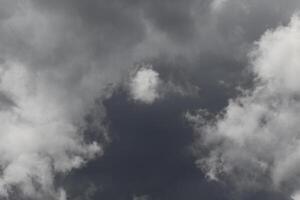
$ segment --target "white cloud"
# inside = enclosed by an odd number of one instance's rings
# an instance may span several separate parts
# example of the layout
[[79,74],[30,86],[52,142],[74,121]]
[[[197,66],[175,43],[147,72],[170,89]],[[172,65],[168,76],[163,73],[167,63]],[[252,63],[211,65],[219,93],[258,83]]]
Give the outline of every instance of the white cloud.
[[[47,194],[51,196],[55,199],[64,199],[66,195],[62,189],[56,190],[54,184],[54,177],[56,173],[62,173],[67,172],[73,168],[77,168],[96,155],[101,152],[101,147],[97,143],[85,144],[84,142],[79,127],[72,118],[68,109],[68,104],[73,105],[59,98],[61,96],[52,92],[48,81],[42,74],[38,75],[34,74],[23,65],[19,63],[7,63],[1,66],[1,79],[0,90],[9,95],[16,105],[10,109],[0,110],[0,117],[1,122],[0,131],[0,166],[1,170],[0,181],[0,196],[8,196],[12,191],[12,187],[17,186],[27,197],[39,199],[43,198],[43,194]],[[64,89],[55,88],[62,93]]]
[[298,192],[296,192],[290,197],[294,200],[300,200],[300,193]]
[[[75,168],[80,167],[96,156],[102,154],[102,145],[94,142],[85,143],[84,138],[84,131],[87,125],[84,120],[84,116],[91,113],[98,116],[93,125],[93,131],[101,134],[106,131],[101,122],[105,113],[99,104],[95,110],[95,98],[100,100],[111,94],[106,85],[119,81],[120,68],[102,67],[115,65],[106,60],[102,61],[92,60],[89,56],[89,52],[81,51],[77,54],[75,49],[85,49],[87,37],[78,37],[73,41],[73,31],[67,30],[71,35],[65,33],[66,20],[55,13],[39,10],[32,1],[18,2],[16,12],[10,12],[6,19],[1,18],[0,33],[1,31],[0,87],[0,199],[18,196],[27,199],[66,199],[67,195],[63,188],[56,184],[55,179],[58,174],[63,176]],[[69,39],[76,47],[67,46]]]
[[209,155],[199,158],[198,163],[201,168],[213,179],[217,179],[225,174],[230,179],[240,187],[258,186],[265,187],[269,185],[273,188],[280,189],[287,186],[291,190],[296,190],[300,188],[300,117],[300,83],[299,79],[300,69],[300,20],[298,16],[294,16],[288,26],[267,31],[256,44],[254,49],[251,54],[252,65],[254,71],[257,76],[257,82],[254,87],[253,91],[245,91],[243,95],[230,101],[226,109],[212,120],[208,120],[207,113],[200,112],[195,115],[188,114],[187,118],[193,122],[201,137],[198,144],[201,148],[205,147],[210,149]]
[[158,72],[154,71],[151,67],[142,67],[135,73],[130,82],[130,92],[134,100],[149,104],[153,103],[154,101],[160,97],[159,91],[158,91],[160,83],[161,82],[159,76]]
[[176,83],[172,80],[162,80],[160,77],[158,72],[153,69],[151,65],[145,65],[133,73],[129,82],[129,91],[131,96],[133,100],[142,102],[148,104],[152,104],[155,100],[163,98],[168,95],[187,96],[198,95],[200,88],[187,82],[180,84]]

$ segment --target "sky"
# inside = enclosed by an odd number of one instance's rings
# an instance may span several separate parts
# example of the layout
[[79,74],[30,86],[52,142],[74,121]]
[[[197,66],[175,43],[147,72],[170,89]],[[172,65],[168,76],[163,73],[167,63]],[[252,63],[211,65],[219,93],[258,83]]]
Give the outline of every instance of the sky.
[[300,200],[300,10],[300,0],[104,0],[0,0],[0,200],[201,200]]

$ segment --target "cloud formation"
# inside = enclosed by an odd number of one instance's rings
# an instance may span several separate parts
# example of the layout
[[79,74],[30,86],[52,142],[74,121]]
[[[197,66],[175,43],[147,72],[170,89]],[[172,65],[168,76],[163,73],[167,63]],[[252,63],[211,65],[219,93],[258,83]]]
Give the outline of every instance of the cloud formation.
[[[176,0],[176,5],[182,5],[186,10],[178,6],[170,10],[168,1],[162,6],[144,0],[140,3],[128,1],[112,1],[108,0],[96,1],[33,1],[2,0],[0,11],[0,43],[1,67],[0,116],[3,121],[1,126],[0,187],[0,195],[9,197],[20,194],[20,199],[24,198],[37,199],[45,198],[54,199],[64,198],[68,195],[55,182],[56,176],[67,173],[74,168],[78,168],[97,155],[102,154],[102,145],[95,142],[86,143],[84,131],[87,127],[84,117],[95,109],[95,99],[101,101],[110,95],[109,86],[119,83],[122,75],[134,63],[157,54],[151,53],[161,47],[144,48],[148,45],[149,30],[153,27],[158,36],[166,33],[168,42],[172,38],[181,39],[190,34],[193,26],[189,10],[192,1],[184,4]],[[103,132],[102,121],[106,111],[100,106],[98,116],[95,120],[100,129],[92,132]],[[158,13],[154,13],[157,7],[161,9]],[[172,20],[162,21],[167,18]],[[179,31],[176,27],[182,27]]]
[[64,173],[69,171],[73,168],[78,168],[88,160],[94,157],[101,152],[101,147],[96,143],[85,144],[80,128],[72,119],[69,112],[65,108],[65,102],[59,99],[60,95],[55,95],[55,91],[51,92],[48,82],[41,76],[35,76],[27,71],[26,67],[19,63],[6,63],[1,66],[1,84],[0,89],[8,95],[13,101],[16,106],[11,106],[0,112],[1,123],[0,148],[0,164],[1,168],[0,189],[0,196],[7,197],[11,194],[16,192],[15,187],[21,190],[24,196],[34,199],[39,199],[45,197],[56,199],[65,199],[65,194],[63,189],[55,188],[54,182],[56,173]]
[[158,73],[149,67],[148,68],[142,67],[135,74],[132,78],[129,85],[130,89],[130,92],[132,96],[133,100],[140,101],[147,104],[150,104],[160,97],[159,91],[159,86],[161,81]]
[[[186,0],[151,0],[92,0],[88,1],[76,0],[31,0],[27,1],[11,0],[0,0],[0,115],[2,122],[0,139],[0,195],[7,196],[17,193],[25,194],[25,198],[37,198],[64,199],[68,195],[55,182],[55,177],[81,166],[89,160],[102,153],[102,145],[95,142],[86,142],[84,130],[88,128],[84,117],[91,112],[97,112],[95,121],[97,129],[93,129],[93,133],[106,131],[102,124],[106,112],[101,104],[102,100],[110,95],[110,87],[122,83],[121,77],[129,72],[132,65],[148,59],[158,60],[158,68],[161,60],[182,60],[184,70],[188,71],[192,68],[199,72],[204,83],[218,82],[218,77],[225,77],[230,69],[225,68],[220,70],[219,64],[199,59],[199,55],[208,52],[212,60],[225,60],[234,61],[243,61],[251,43],[259,37],[267,28],[276,26],[281,23],[285,24],[299,4],[299,0],[256,0],[252,1],[228,0]],[[191,83],[184,86],[165,79],[157,68],[141,68],[132,79],[130,86],[133,99],[147,103],[152,103],[156,100],[170,94],[175,93],[183,96],[190,93],[197,93],[198,88]],[[288,78],[283,86],[293,87],[297,90],[295,78]],[[263,74],[278,73],[267,68],[257,71],[263,78]],[[209,76],[211,71],[219,71],[216,76]],[[167,71],[177,70],[171,65],[166,68]],[[193,64],[185,66],[185,60]],[[95,106],[95,99],[99,100],[99,104]]]
[[[111,93],[106,89],[110,83],[115,83],[119,76],[117,64],[115,71],[102,66],[110,62],[106,60],[101,62],[93,58],[93,52],[90,48],[88,36],[83,36],[79,28],[61,14],[49,11],[43,11],[32,1],[21,2],[17,1],[1,1],[1,7],[5,4],[10,12],[1,12],[0,20],[1,44],[0,52],[1,56],[0,73],[0,116],[1,120],[0,135],[0,198],[35,199],[66,199],[68,195],[56,181],[57,175],[65,175],[75,168],[81,167],[89,160],[102,154],[102,145],[94,141],[87,142],[85,138],[85,131],[88,127],[84,117],[96,107],[95,98],[102,99]],[[96,117],[94,131],[101,135],[105,129],[102,125],[102,120],[105,113],[102,108],[97,107],[100,113]]]
[[[251,68],[256,76],[256,81],[254,87],[251,91],[244,91],[242,95],[231,100],[223,112],[215,116],[201,109],[196,115],[187,114],[188,119],[195,123],[195,128],[199,134],[198,147],[202,153],[197,163],[207,174],[211,179],[220,180],[228,180],[233,183],[240,189],[255,188],[262,188],[273,189],[291,194],[300,189],[299,166],[300,161],[299,159],[300,149],[299,130],[300,100],[299,102],[300,85],[298,76],[300,72],[299,58],[300,46],[300,19],[298,15],[294,15],[287,26],[280,26],[275,29],[268,30],[255,45],[250,55],[251,61]],[[293,199],[298,199],[294,195]]]
[[166,97],[167,95],[186,96],[190,96],[197,95],[200,89],[196,86],[189,83],[181,84],[176,83],[172,80],[162,80],[158,72],[154,70],[151,65],[143,65],[142,67],[133,72],[133,74],[130,78],[129,83],[129,92],[133,100],[142,102],[147,104],[151,104],[157,100]]

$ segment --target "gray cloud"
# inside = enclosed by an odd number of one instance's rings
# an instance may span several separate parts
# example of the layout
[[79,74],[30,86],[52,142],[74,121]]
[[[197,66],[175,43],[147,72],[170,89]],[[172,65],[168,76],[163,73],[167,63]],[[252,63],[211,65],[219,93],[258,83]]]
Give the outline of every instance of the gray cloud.
[[[16,187],[29,198],[39,199],[49,195],[52,199],[65,198],[66,193],[61,188],[57,188],[54,182],[56,173],[66,173],[75,168],[82,166],[89,160],[102,153],[102,145],[95,142],[86,143],[83,138],[86,125],[83,117],[94,109],[96,98],[102,100],[109,96],[111,91],[107,90],[108,86],[122,83],[123,76],[131,70],[131,66],[146,59],[175,59],[182,58],[192,63],[185,71],[208,69],[209,62],[198,58],[205,53],[232,61],[244,62],[250,45],[267,29],[287,21],[299,4],[297,0],[290,0],[283,2],[279,0],[247,1],[229,0],[219,4],[211,1],[201,0],[175,1],[97,0],[85,1],[55,0],[51,1],[41,0],[22,1],[16,0],[0,0],[0,53],[1,59],[0,76],[1,80],[0,103],[0,116],[3,122],[1,127],[0,164],[1,168],[0,195],[10,195]],[[106,111],[101,107],[98,127],[102,132],[106,131],[102,124]],[[170,84],[171,90],[180,90],[185,87]],[[201,77],[209,82],[218,80],[211,80],[203,73]],[[168,70],[172,71],[172,66],[168,66]],[[216,79],[226,76],[221,74]]]

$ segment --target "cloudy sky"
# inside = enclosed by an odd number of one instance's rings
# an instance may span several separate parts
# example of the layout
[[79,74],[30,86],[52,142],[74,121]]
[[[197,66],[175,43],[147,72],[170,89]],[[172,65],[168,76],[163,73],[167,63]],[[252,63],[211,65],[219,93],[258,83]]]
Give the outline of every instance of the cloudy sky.
[[300,0],[43,0],[0,0],[0,200],[201,200],[300,200]]

